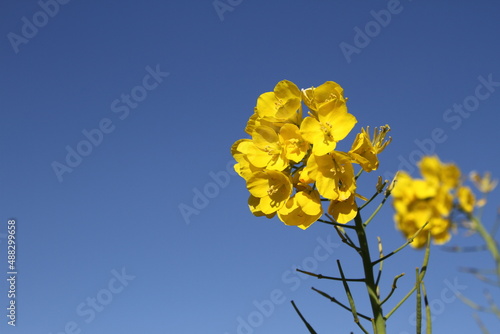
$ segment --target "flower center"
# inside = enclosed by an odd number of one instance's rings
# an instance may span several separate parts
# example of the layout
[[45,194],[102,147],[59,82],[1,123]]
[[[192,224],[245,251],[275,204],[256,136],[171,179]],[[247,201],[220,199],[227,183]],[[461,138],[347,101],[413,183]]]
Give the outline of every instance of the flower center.
[[271,196],[278,192],[280,188],[280,185],[272,184],[274,185],[270,185],[269,189],[267,191],[268,195]]

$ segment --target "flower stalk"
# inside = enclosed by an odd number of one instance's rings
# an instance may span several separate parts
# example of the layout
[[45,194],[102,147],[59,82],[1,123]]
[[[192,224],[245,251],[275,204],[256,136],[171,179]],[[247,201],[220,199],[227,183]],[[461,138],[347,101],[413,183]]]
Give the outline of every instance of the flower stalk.
[[482,221],[476,217],[470,215],[469,217],[473,223],[472,229],[476,231],[486,243],[486,247],[492,256],[494,260],[497,279],[497,284],[500,284],[500,252],[497,243],[493,237],[486,229],[482,223]]
[[358,238],[360,251],[359,253],[363,263],[363,268],[365,276],[365,284],[369,298],[373,316],[372,323],[375,334],[386,334],[386,320],[383,315],[382,304],[377,293],[378,289],[375,281],[375,277],[373,271],[373,265],[370,254],[369,246],[365,231],[365,227],[358,211],[358,213],[355,218],[356,233]]
[[[342,302],[327,293],[313,287],[314,291],[350,312],[356,325],[365,333],[370,333],[361,322],[370,321],[374,334],[385,334],[388,316],[384,316],[382,305],[388,301],[396,289],[396,281],[405,274],[400,274],[393,279],[391,291],[384,299],[380,299],[379,286],[385,261],[413,242],[417,236],[422,240],[421,232],[428,225],[423,223],[408,231],[411,238],[403,245],[384,256],[381,243],[378,237],[379,255],[377,260],[372,259],[370,253],[370,242],[366,233],[367,226],[381,210],[393,190],[395,182],[384,181],[379,175],[375,192],[369,199],[359,192],[358,185],[361,174],[376,171],[379,166],[379,155],[392,140],[388,135],[390,127],[385,125],[370,131],[370,127],[361,128],[347,151],[338,150],[338,145],[346,138],[357,123],[356,117],[348,112],[347,101],[342,86],[330,80],[319,86],[300,90],[292,81],[284,80],[278,83],[272,92],[267,92],[259,96],[253,115],[249,118],[245,131],[252,139],[239,139],[231,146],[231,153],[236,161],[234,169],[245,181],[249,192],[248,207],[255,216],[270,218],[277,217],[286,225],[307,229],[317,221],[333,226],[341,241],[360,256],[364,275],[360,278],[350,278],[337,259],[340,276],[318,274],[298,269],[301,273],[321,279],[342,282],[348,303]],[[364,283],[372,315],[367,312],[357,312],[367,304],[354,299],[350,285]],[[383,198],[364,223],[361,216],[378,196],[384,192]],[[293,301],[292,306],[310,333],[316,333]],[[419,273],[418,288],[425,272],[424,266]],[[303,104],[309,108],[303,117]],[[421,194],[428,196],[424,189]]]

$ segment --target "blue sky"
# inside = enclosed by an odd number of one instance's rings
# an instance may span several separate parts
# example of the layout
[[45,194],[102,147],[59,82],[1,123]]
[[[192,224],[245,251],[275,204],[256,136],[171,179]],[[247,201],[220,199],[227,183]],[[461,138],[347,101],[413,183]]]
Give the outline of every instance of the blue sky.
[[[359,260],[337,240],[329,226],[316,224],[306,231],[284,226],[280,221],[253,217],[247,209],[244,180],[228,172],[231,143],[246,136],[243,129],[259,95],[272,89],[279,80],[288,79],[304,89],[331,80],[344,86],[350,112],[358,119],[357,131],[362,126],[391,125],[393,142],[382,155],[380,170],[362,180],[369,189],[378,175],[388,175],[400,168],[411,169],[420,153],[437,153],[443,161],[457,163],[465,174],[472,170],[500,172],[498,123],[500,102],[499,4],[495,1],[436,1],[425,0],[377,1],[319,0],[297,1],[228,0],[212,1],[38,1],[3,1],[0,16],[1,115],[0,130],[0,243],[4,274],[7,279],[6,222],[15,217],[17,229],[17,328],[7,325],[8,287],[6,279],[0,285],[0,304],[5,306],[0,328],[3,333],[230,333],[306,333],[289,302],[293,298],[319,333],[358,331],[348,314],[309,289],[312,285],[343,298],[341,286],[296,275],[293,268],[299,266],[334,275],[336,258],[353,277],[359,274]],[[427,281],[429,299],[434,303],[434,332],[478,332],[470,309],[452,295],[454,289],[481,301],[484,286],[456,269],[460,266],[492,267],[488,254],[452,254],[433,246]],[[414,268],[420,264],[424,253],[409,249],[385,264],[385,290],[389,289],[393,276],[406,271],[393,302],[412,286]],[[367,231],[373,242],[379,235],[388,251],[405,241],[393,227],[392,210],[388,204]],[[412,301],[389,321],[390,333],[415,333]],[[500,198],[498,190],[492,194],[484,217],[491,226]],[[451,244],[474,244],[478,241],[458,234]],[[186,218],[180,212],[183,205],[197,210]],[[482,316],[491,329],[499,323],[493,317]],[[361,301],[357,309],[369,307]]]

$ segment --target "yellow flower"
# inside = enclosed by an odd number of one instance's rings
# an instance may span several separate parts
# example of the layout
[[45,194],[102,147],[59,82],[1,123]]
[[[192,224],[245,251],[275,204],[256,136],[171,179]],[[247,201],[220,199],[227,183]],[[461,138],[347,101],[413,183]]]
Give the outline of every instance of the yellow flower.
[[461,209],[466,212],[471,214],[473,210],[475,205],[475,197],[470,188],[465,186],[461,186],[458,190],[457,193],[458,201]]
[[334,151],[329,154],[320,156],[312,154],[309,158],[306,167],[301,175],[301,180],[306,183],[310,180],[315,180],[318,191],[324,197],[331,200],[344,201],[354,194],[356,189],[356,183],[354,177],[354,170],[352,164],[348,155],[343,152]]
[[331,200],[328,210],[329,214],[335,219],[335,221],[341,224],[345,224],[351,221],[356,217],[358,210],[355,200],[355,194],[352,194],[350,197],[343,201],[337,201]]
[[[426,245],[428,238],[428,233],[429,231],[434,244],[440,244],[438,245],[448,242],[451,237],[450,231],[451,229],[451,224],[450,220],[437,216],[433,216],[429,218],[429,224],[415,237],[410,245],[414,248],[421,248]],[[396,213],[395,218],[396,226],[404,235],[407,238],[413,237],[418,230],[423,226],[421,218],[423,218],[413,215],[403,215]]]
[[251,139],[240,139],[233,144],[231,148],[231,153],[233,157],[237,162],[234,166],[234,170],[243,178],[246,180],[255,172],[261,170],[261,168],[256,167],[250,163],[247,157],[250,148],[255,146]]
[[404,214],[411,212],[414,209],[412,205],[418,200],[426,201],[436,196],[437,192],[437,188],[431,183],[425,180],[413,179],[410,175],[403,171],[399,171],[396,181],[391,193],[394,199],[393,205],[397,212]]
[[[411,237],[421,228],[425,225],[425,227],[415,239],[411,246],[417,248],[423,247],[427,241],[429,230],[434,243],[439,244],[447,242],[451,237],[449,230],[453,227],[449,218],[453,207],[453,195],[450,193],[451,189],[449,188],[451,177],[443,177],[443,172],[440,160],[428,159],[422,164],[426,169],[427,177],[423,179],[414,179],[405,172],[398,172],[395,185],[391,193],[394,199],[393,205],[396,212],[395,216],[396,228],[400,230],[407,238]],[[450,170],[446,165],[445,170],[450,171]],[[446,175],[456,175],[454,172]]]
[[493,180],[491,177],[491,173],[490,172],[486,172],[483,176],[479,175],[476,171],[472,171],[470,174],[470,178],[471,180],[479,191],[485,194],[490,192],[494,190],[496,187],[498,183],[498,179]]
[[323,213],[319,192],[309,187],[307,190],[297,192],[294,196],[290,198],[282,208],[278,212],[278,216],[282,222],[283,222],[287,225],[293,226],[297,226],[302,229],[306,229],[313,223],[319,219]]
[[274,121],[267,118],[260,118],[258,114],[254,113],[249,119],[245,128],[245,132],[251,136],[256,128],[260,126],[268,126],[272,128],[276,131],[279,131],[279,128],[283,125],[281,124],[276,124]]
[[284,124],[281,128],[279,132],[279,138],[286,158],[296,163],[300,162],[305,156],[309,148],[309,143],[303,139],[299,129],[296,125],[292,124]]
[[326,113],[333,110],[339,103],[345,104],[346,100],[343,94],[343,88],[338,84],[332,81],[328,81],[316,88],[314,87],[302,90],[302,97],[304,102],[310,110],[315,116],[318,113]]
[[255,128],[252,134],[252,141],[245,143],[245,152],[247,160],[253,165],[258,168],[266,168],[272,170],[277,170],[282,171],[288,167],[291,161],[298,163],[304,158],[309,148],[309,143],[303,139],[297,126],[293,124],[285,124],[280,128],[278,133],[271,127],[263,125]]
[[[400,230],[406,238],[412,237],[418,230],[414,221],[413,221],[406,216],[400,214],[396,214],[394,218],[396,225],[396,229]],[[419,248],[423,247],[426,243],[428,238],[427,232],[423,231],[417,235],[413,240],[413,241],[410,245],[415,248]]]
[[288,159],[286,159],[285,153],[282,148],[278,134],[270,126],[260,126],[254,129],[252,136],[252,141],[254,145],[248,147],[247,156],[250,163],[259,168],[267,168],[273,170],[277,170],[281,171],[288,167]]
[[436,189],[436,194],[432,200],[435,210],[443,217],[449,217],[453,208],[453,201],[454,197],[446,188],[440,187]]
[[363,131],[357,135],[350,151],[348,152],[355,162],[359,164],[365,171],[369,172],[377,169],[379,164],[378,158],[373,147],[371,142],[367,134]]
[[392,186],[391,193],[394,198],[398,198],[407,199],[411,196],[413,196],[413,192],[412,185],[413,180],[411,176],[407,172],[403,171],[398,171],[398,172],[395,178],[392,182]]
[[294,83],[287,80],[283,80],[276,85],[273,92],[268,92],[263,94],[258,98],[255,111],[261,119],[268,117],[278,119],[288,119],[293,117],[299,110],[301,106],[301,91]]
[[431,236],[434,243],[440,245],[447,243],[451,238],[450,230],[452,229],[452,224],[449,219],[445,219],[441,217],[434,217],[431,222],[432,222]]
[[260,212],[266,215],[272,214],[277,211],[283,206],[290,196],[292,191],[292,184],[288,175],[282,172],[270,170],[262,170],[254,173],[247,181],[247,188],[252,196],[256,198],[249,198],[249,204],[251,207],[252,212]]
[[357,122],[355,117],[347,112],[346,102],[338,101],[333,108],[327,112],[321,112],[314,116],[312,114],[304,119],[300,127],[302,135],[309,143],[313,144],[313,153],[317,155],[324,155],[334,150],[336,147],[337,142],[345,138],[349,133]]
[[386,134],[390,131],[390,127],[387,125],[379,128],[375,128],[373,139],[370,138],[369,127],[366,130],[362,127],[362,132],[357,135],[349,153],[355,162],[359,164],[365,171],[369,172],[378,169],[379,163],[377,155],[382,152],[392,139],[385,140]]
[[250,195],[248,200],[248,204],[251,212],[252,212],[252,214],[258,217],[264,216],[268,218],[273,218],[276,214],[276,212],[271,212],[273,213],[267,214],[263,213],[260,209],[260,198],[255,197],[251,195]]
[[436,184],[439,184],[449,189],[455,188],[459,185],[461,177],[460,171],[456,165],[452,164],[443,164],[437,156],[426,156],[422,158],[419,164],[420,170],[423,177],[427,180]]
[[277,132],[278,132],[283,125],[288,124],[294,124],[300,126],[302,119],[302,113],[298,112],[294,113],[290,118],[282,119],[271,117],[267,117],[263,118],[259,117],[258,113],[254,111],[254,113],[249,119],[245,128],[245,132],[251,135],[257,127],[265,125],[271,127]]

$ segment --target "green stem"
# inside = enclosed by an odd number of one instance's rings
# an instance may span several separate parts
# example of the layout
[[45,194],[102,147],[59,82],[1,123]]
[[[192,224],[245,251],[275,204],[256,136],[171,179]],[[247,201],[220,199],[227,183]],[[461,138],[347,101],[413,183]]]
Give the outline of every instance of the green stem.
[[412,237],[408,238],[406,242],[401,246],[387,255],[385,256],[383,256],[373,262],[372,265],[374,265],[378,263],[383,261],[393,255],[397,253],[414,241],[414,239],[418,234],[422,232],[425,227],[428,223],[427,221]]
[[[430,251],[430,231],[429,234],[426,249],[422,266],[420,270],[420,274],[419,278],[421,282],[424,279],[427,269],[429,259]],[[396,305],[392,310],[388,312],[385,318],[388,319],[415,291],[417,287],[415,285]],[[428,320],[430,321],[430,317]]]
[[293,307],[305,325],[309,331],[310,334],[317,334],[317,333],[314,329],[306,320],[303,316],[293,300],[291,302]]
[[356,282],[363,282],[366,280],[363,278],[352,278],[350,279],[346,278],[342,278],[327,276],[321,274],[317,274],[299,269],[297,267],[296,271],[297,271],[304,274],[315,277],[319,279],[325,279],[341,281]]
[[373,315],[372,321],[375,334],[386,334],[386,327],[385,320],[381,306],[380,300],[377,293],[377,288],[373,271],[373,265],[371,259],[368,243],[363,222],[359,212],[358,212],[355,218],[355,223],[356,231],[359,242],[359,246],[360,250],[359,253],[362,259],[365,278],[365,283],[369,297]]
[[416,332],[417,334],[421,334],[422,315],[421,300],[421,284],[419,270],[420,269],[416,268]]
[[423,294],[424,300],[424,305],[426,312],[426,334],[430,334],[433,332],[432,331],[431,311],[427,296],[427,294],[424,282],[422,280],[421,284],[423,284],[421,286]]
[[486,244],[487,248],[491,254],[495,262],[497,279],[497,283],[500,282],[500,253],[498,247],[498,245],[492,236],[485,228],[480,220],[475,217],[471,216],[469,217],[474,223],[474,228],[480,235],[484,240]]
[[337,260],[337,266],[338,264],[339,271],[343,280],[344,289],[346,293],[349,302],[352,315],[353,315],[354,321],[360,328],[364,333],[369,334],[360,322],[358,317],[357,314],[355,303],[351,293],[350,290],[349,286],[345,278],[345,276],[339,260]]
[[396,276],[395,277],[393,281],[392,287],[390,292],[385,299],[381,301],[381,305],[383,305],[392,295],[395,291],[397,287],[397,283],[398,279],[405,275],[404,273],[403,273]]
[[364,224],[364,226],[367,226],[371,221],[377,214],[381,209],[385,203],[388,197],[389,196],[385,196],[384,198],[379,205],[373,212],[369,218],[368,218]]
[[[347,306],[343,304],[333,297],[324,292],[313,287],[311,289],[326,298],[340,306],[346,310],[352,313],[352,310]],[[371,320],[369,317],[359,313],[356,315],[366,320],[371,321]]]
[[358,210],[360,211],[374,200],[374,199],[381,193],[377,191],[372,197],[361,206]]

